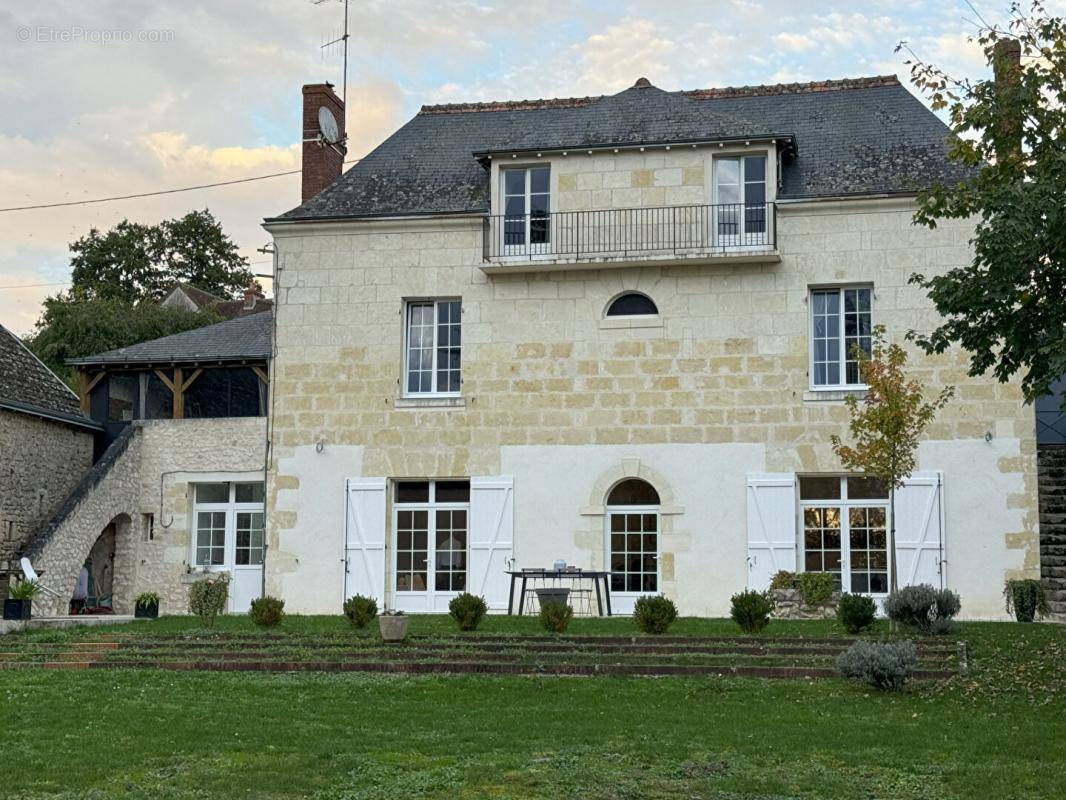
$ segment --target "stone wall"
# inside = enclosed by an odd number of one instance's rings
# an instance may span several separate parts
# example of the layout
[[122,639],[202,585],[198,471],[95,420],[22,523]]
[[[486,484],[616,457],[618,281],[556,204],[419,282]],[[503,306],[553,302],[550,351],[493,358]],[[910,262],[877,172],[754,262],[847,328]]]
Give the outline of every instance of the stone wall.
[[[92,464],[93,434],[88,430],[22,413],[0,410],[0,564],[0,568],[17,568],[17,557],[29,536],[47,520]],[[6,596],[6,582],[0,577],[0,595]]]
[[[481,222],[446,220],[274,226],[278,255],[278,354],[274,364],[273,460],[269,506],[278,490],[288,493],[267,522],[278,573],[267,580],[293,583],[302,563],[335,564],[343,523],[343,479],[350,476],[429,477],[500,474],[503,449],[518,447],[636,448],[679,444],[760,446],[762,471],[839,472],[829,437],[846,433],[847,411],[840,394],[810,392],[808,372],[808,294],[810,286],[867,283],[875,288],[874,318],[899,343],[909,329],[931,329],[936,314],[922,291],[906,282],[912,271],[941,272],[970,259],[968,224],[946,223],[934,232],[913,227],[910,200],[795,203],[778,208],[780,263],[628,268],[485,276],[481,264]],[[1002,578],[1039,573],[1034,422],[1017,386],[966,375],[966,357],[958,351],[928,358],[912,350],[915,374],[933,391],[947,383],[957,386],[957,397],[932,426],[920,454],[921,469],[944,469],[953,584],[962,590],[965,611],[981,616],[1000,615]],[[461,296],[463,308],[463,397],[437,408],[400,398],[404,299]],[[713,545],[698,520],[676,521],[691,528],[710,568],[723,569],[721,597],[744,581],[744,565],[733,563],[745,540],[743,506],[730,509]],[[602,319],[607,302],[627,288],[645,292],[659,305],[660,317],[619,328]],[[299,495],[312,483],[329,510],[308,510]],[[716,491],[694,474],[674,495]],[[591,488],[598,476],[575,472],[558,479]],[[318,583],[341,585],[340,567],[324,567]],[[536,529],[536,521],[516,518],[516,543]],[[718,598],[688,608],[689,612],[724,613]],[[318,444],[334,457],[329,471],[315,466]],[[559,536],[592,535],[590,529],[575,521]],[[308,513],[316,517],[313,537],[304,524]],[[713,551],[730,552],[727,568]],[[515,484],[517,503],[529,488]]]
[[1066,445],[1039,445],[1040,556],[1041,578],[1047,592],[1050,605],[1053,613],[1066,618]]

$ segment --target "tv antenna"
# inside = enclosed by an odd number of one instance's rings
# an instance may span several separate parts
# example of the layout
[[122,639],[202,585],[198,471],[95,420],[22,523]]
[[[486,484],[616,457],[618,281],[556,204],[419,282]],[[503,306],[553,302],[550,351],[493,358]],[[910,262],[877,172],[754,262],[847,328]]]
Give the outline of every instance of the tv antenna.
[[[325,49],[341,43],[343,50],[342,98],[342,101],[347,111],[346,99],[348,60],[349,20],[349,0],[335,0],[343,4],[344,11],[343,34],[340,36],[322,45],[320,49]],[[310,0],[315,5],[322,5],[332,0]]]

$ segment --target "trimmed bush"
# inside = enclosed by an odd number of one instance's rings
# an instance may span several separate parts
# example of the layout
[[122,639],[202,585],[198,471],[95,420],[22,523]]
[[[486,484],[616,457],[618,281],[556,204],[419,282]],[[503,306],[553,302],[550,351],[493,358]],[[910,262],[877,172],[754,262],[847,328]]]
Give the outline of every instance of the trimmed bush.
[[917,662],[916,650],[912,641],[880,642],[858,641],[837,657],[837,670],[845,677],[856,681],[860,681],[883,691],[891,691],[900,690],[912,675]]
[[343,613],[355,628],[364,629],[378,614],[378,607],[375,599],[360,595],[356,595],[343,602]]
[[906,586],[888,595],[885,606],[886,612],[890,619],[901,624],[916,628],[924,634],[940,634],[949,632],[952,627],[951,621],[961,609],[961,601],[957,593],[947,589],[938,590],[927,584],[912,586]]
[[761,631],[768,624],[774,605],[768,594],[752,591],[745,591],[731,596],[731,617],[745,633],[755,633]]
[[785,570],[780,570],[774,574],[771,580],[770,587],[771,590],[786,590],[795,588],[796,584],[796,573]]
[[676,605],[663,595],[647,595],[639,598],[635,603],[633,618],[639,630],[645,633],[654,634],[660,634],[665,633],[678,616]]
[[1005,598],[1006,612],[1013,613],[1017,622],[1028,623],[1034,622],[1038,618],[1043,618],[1049,614],[1050,610],[1044,589],[1039,581],[1032,579],[1023,580],[1007,580],[1003,593]]
[[848,633],[856,634],[871,627],[875,621],[876,613],[876,606],[873,600],[866,596],[851,594],[843,594],[840,598],[837,608],[837,619]]
[[461,593],[449,602],[449,613],[461,631],[475,631],[487,612],[487,604],[483,598],[469,593]]
[[284,601],[278,598],[270,596],[265,596],[252,601],[249,610],[249,615],[255,624],[262,627],[272,627],[280,623],[284,616]]
[[824,572],[802,572],[795,576],[795,585],[801,597],[803,604],[807,606],[816,606],[828,602],[832,597],[834,589],[834,579],[832,574]]
[[567,604],[555,601],[550,601],[543,604],[540,609],[539,616],[540,622],[546,631],[559,633],[564,632],[573,616],[573,609]]
[[190,586],[189,597],[189,609],[192,614],[199,616],[202,623],[209,627],[213,625],[215,618],[225,610],[228,598],[229,575],[225,573],[206,577],[195,582]]

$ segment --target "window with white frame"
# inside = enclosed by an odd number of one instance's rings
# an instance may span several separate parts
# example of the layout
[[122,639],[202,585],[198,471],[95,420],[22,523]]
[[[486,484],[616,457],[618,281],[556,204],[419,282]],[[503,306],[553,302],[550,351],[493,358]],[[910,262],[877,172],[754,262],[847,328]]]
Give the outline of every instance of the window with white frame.
[[862,594],[885,594],[888,590],[889,553],[887,542],[888,493],[886,487],[875,479],[852,476],[804,476],[799,479],[802,522],[802,564],[805,571],[833,574],[836,589]]
[[761,245],[766,243],[767,223],[766,154],[745,156],[723,156],[714,158],[716,242],[721,245]]
[[658,591],[659,516],[660,498],[654,487],[641,479],[627,479],[616,485],[608,494],[606,511],[608,559],[612,592],[627,593],[653,593]]
[[856,346],[868,354],[872,345],[872,309],[873,289],[869,287],[812,288],[809,299],[811,326],[810,374],[812,388],[830,388],[859,387],[863,385],[855,352]]
[[427,480],[413,481],[404,480],[395,482],[394,499],[394,539],[395,588],[397,592],[421,592],[458,593],[467,589],[468,527],[470,492],[469,480],[435,481]]
[[405,395],[458,395],[461,389],[461,301],[457,299],[408,301],[405,310],[406,316],[404,382]]
[[263,483],[220,482],[196,484],[194,488],[194,518],[195,522],[194,563],[198,566],[253,566],[262,564],[265,547],[264,532],[264,487]]
[[501,169],[502,195],[504,219],[503,240],[504,254],[523,254],[550,251],[550,166]]

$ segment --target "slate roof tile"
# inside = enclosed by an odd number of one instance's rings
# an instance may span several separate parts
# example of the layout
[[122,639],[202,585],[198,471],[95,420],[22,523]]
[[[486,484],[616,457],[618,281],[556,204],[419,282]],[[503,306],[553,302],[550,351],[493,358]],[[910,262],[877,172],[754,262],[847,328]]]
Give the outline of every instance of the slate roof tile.
[[66,384],[30,352],[18,337],[0,325],[0,405],[11,410],[18,410],[30,413],[40,412],[87,423],[91,423],[81,411],[78,397]]

